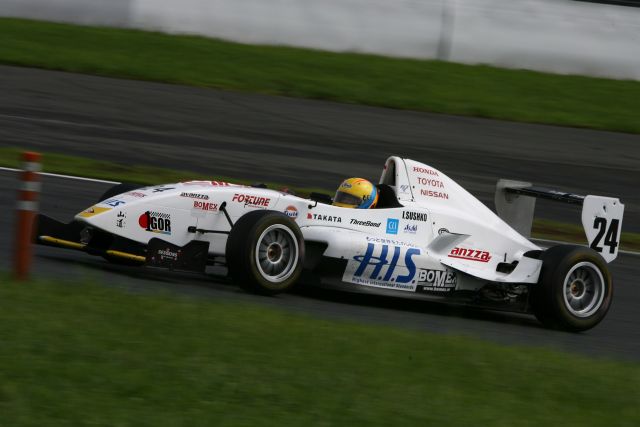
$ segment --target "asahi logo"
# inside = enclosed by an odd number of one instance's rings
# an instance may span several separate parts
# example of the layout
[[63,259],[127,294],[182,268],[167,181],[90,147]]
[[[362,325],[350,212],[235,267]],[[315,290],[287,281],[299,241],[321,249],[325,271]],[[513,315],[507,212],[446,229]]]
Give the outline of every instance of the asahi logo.
[[408,220],[418,221],[422,221],[424,222],[428,221],[428,217],[426,213],[409,211],[403,211],[402,218]]
[[418,225],[416,224],[407,224],[404,229],[403,232],[407,234],[416,234],[418,227]]
[[307,218],[307,219],[328,222],[342,223],[342,218],[337,216],[325,215],[313,213],[308,213]]

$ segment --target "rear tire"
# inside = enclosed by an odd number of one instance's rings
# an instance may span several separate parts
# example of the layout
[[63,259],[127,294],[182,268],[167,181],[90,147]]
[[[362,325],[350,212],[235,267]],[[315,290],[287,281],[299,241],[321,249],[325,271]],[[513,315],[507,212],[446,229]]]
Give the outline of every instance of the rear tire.
[[230,276],[236,284],[248,291],[265,295],[272,295],[289,290],[297,281],[302,271],[304,258],[304,240],[297,224],[284,214],[279,212],[259,210],[250,212],[240,218],[233,227],[228,238],[225,255]]
[[577,332],[587,330],[592,328],[602,321],[610,307],[613,294],[612,280],[605,261],[598,253],[591,249],[579,246],[563,245],[550,248],[543,253],[541,259],[543,263],[539,283],[532,287],[531,303],[535,315],[541,323],[548,327]]

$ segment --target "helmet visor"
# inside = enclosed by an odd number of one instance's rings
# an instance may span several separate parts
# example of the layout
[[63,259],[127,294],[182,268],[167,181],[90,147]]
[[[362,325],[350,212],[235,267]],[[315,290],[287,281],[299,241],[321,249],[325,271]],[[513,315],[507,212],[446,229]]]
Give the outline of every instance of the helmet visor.
[[363,202],[362,198],[356,196],[342,191],[337,191],[333,203],[338,204],[344,206],[350,206],[357,207]]

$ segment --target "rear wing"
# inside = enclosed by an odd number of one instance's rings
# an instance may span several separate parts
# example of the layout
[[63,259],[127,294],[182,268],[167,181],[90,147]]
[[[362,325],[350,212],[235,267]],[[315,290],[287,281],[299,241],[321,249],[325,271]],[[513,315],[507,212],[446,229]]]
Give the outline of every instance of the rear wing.
[[585,196],[572,193],[568,193],[546,188],[533,186],[532,183],[500,179],[496,187],[495,202],[498,215],[513,228],[525,237],[530,237],[535,207],[535,200],[539,198],[582,206],[582,224],[590,247],[601,254],[607,262],[611,262],[617,257],[624,209],[624,205],[616,198],[589,195]]

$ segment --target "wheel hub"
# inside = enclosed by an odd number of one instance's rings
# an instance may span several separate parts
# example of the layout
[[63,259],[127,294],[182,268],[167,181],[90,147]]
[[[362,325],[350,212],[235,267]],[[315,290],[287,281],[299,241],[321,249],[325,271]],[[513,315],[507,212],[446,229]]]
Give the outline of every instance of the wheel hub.
[[583,296],[585,292],[585,285],[583,281],[581,280],[576,280],[571,283],[570,287],[570,291],[573,297],[575,298],[579,298]]
[[256,244],[255,262],[263,278],[273,283],[279,283],[284,281],[294,273],[296,268],[299,253],[299,249],[296,237],[288,227],[282,224],[275,224],[270,226],[260,234]]
[[267,257],[270,262],[275,263],[279,262],[282,257],[282,248],[278,243],[273,243],[268,247],[267,252]]
[[576,264],[570,269],[565,278],[563,295],[565,306],[571,314],[577,317],[585,318],[595,314],[602,305],[606,291],[605,279],[597,266],[593,262],[584,261]]

